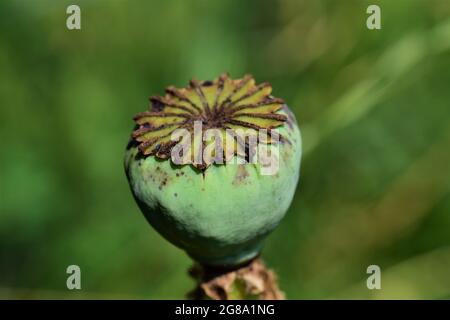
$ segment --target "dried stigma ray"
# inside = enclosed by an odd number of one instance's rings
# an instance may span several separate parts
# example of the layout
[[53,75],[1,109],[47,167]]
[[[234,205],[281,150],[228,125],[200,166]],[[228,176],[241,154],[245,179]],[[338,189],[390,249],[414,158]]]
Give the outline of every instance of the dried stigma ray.
[[[139,151],[145,156],[153,155],[162,159],[168,159],[179,140],[174,141],[173,137],[177,130],[183,130],[192,136],[195,132],[196,125],[201,124],[202,130],[216,129],[214,136],[206,141],[200,137],[200,143],[195,143],[197,136],[189,140],[188,145],[184,147],[184,151],[188,153],[188,162],[194,165],[197,169],[204,170],[216,159],[224,159],[228,160],[235,155],[248,158],[248,153],[254,146],[249,145],[249,141],[254,141],[248,137],[254,135],[256,143],[271,143],[270,137],[273,129],[283,125],[288,119],[286,115],[277,112],[283,108],[284,100],[271,96],[272,87],[267,83],[256,85],[254,80],[249,74],[238,80],[232,80],[227,74],[223,74],[213,81],[203,81],[191,80],[188,87],[179,89],[171,86],[166,89],[165,97],[155,96],[151,97],[151,110],[136,115],[134,119],[138,126],[133,133],[133,138],[139,145]],[[219,146],[218,150],[223,154],[208,158],[200,157],[201,161],[196,161],[199,155],[203,155],[205,150],[209,148],[212,143]],[[268,139],[261,139],[260,131],[268,134]]]

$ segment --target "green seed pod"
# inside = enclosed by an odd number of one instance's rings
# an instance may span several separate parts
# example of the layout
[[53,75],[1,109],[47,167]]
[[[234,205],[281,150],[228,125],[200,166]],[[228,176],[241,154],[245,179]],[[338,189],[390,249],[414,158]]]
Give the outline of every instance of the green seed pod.
[[[271,95],[271,86],[266,83],[256,85],[251,75],[234,81],[225,74],[212,81],[191,81],[188,87],[180,89],[168,86],[165,97],[151,97],[150,111],[135,115],[136,126],[126,151],[125,160],[125,169],[133,195],[149,223],[170,242],[186,251],[193,259],[205,265],[218,266],[233,266],[246,262],[259,254],[264,239],[278,224],[285,214],[291,202],[298,182],[301,156],[301,137],[295,118],[283,101]],[[214,139],[205,139],[207,129],[214,129]],[[182,139],[174,134],[179,128],[188,133]],[[181,151],[183,162],[175,161],[173,156]],[[201,125],[203,135],[195,135],[197,123]]]

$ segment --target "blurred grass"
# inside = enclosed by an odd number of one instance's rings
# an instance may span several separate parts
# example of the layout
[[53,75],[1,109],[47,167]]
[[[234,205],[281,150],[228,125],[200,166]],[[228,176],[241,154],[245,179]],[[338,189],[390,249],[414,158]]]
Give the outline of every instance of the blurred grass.
[[[290,298],[450,298],[450,183],[449,158],[450,90],[450,4],[447,0],[351,1],[314,1],[296,0],[262,1],[78,1],[82,12],[82,31],[67,31],[65,10],[71,1],[0,1],[0,134],[2,141],[0,161],[0,298],[181,298],[194,285],[185,273],[191,261],[150,229],[132,199],[122,168],[123,151],[132,126],[131,116],[147,107],[147,98],[170,84],[182,86],[192,77],[206,80],[228,70],[234,78],[251,72],[258,82],[269,81],[274,85],[274,94],[284,98],[296,114],[303,132],[305,150],[300,186],[285,220],[268,240],[263,256],[278,273],[282,287]],[[77,263],[82,269],[82,291],[74,293],[66,290],[66,266]],[[365,26],[367,5],[377,3],[382,7],[382,31],[368,31]],[[382,268],[382,291],[370,291],[365,287],[366,267],[374,263]]]

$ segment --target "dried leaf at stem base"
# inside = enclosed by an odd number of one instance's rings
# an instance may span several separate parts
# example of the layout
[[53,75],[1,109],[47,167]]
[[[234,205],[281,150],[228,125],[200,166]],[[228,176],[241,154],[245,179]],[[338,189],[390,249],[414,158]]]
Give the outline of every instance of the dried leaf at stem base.
[[247,264],[234,269],[225,269],[209,267],[196,264],[189,271],[190,276],[195,279],[197,283],[197,287],[187,295],[190,299],[199,300],[211,299],[214,300],[281,300],[285,299],[285,295],[278,287],[276,276],[274,272],[266,267],[260,258],[256,258]]

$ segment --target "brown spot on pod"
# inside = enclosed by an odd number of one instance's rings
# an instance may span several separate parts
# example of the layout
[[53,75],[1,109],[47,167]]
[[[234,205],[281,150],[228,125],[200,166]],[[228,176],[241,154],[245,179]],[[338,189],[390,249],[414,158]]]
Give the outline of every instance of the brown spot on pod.
[[233,181],[233,185],[239,185],[248,182],[249,173],[247,170],[246,165],[242,164],[241,164],[239,165],[238,166],[237,171]]

